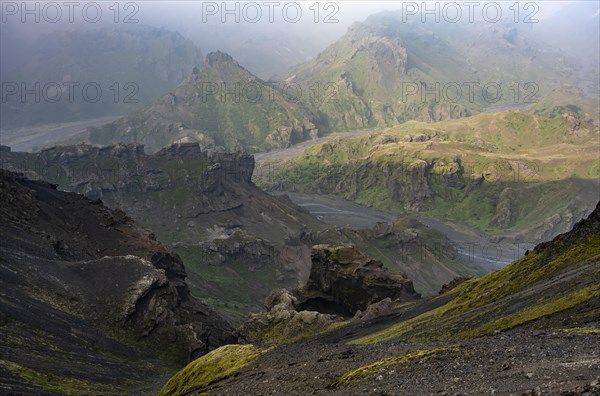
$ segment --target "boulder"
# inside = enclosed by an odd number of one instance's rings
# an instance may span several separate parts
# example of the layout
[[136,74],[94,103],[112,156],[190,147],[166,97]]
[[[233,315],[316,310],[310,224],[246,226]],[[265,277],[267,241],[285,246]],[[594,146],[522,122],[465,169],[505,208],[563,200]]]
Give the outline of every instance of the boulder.
[[298,291],[300,308],[311,306],[317,310],[319,305],[323,307],[337,307],[341,313],[348,313],[353,315],[359,310],[364,310],[371,304],[388,298],[392,300],[409,301],[419,299],[420,295],[415,292],[412,281],[399,271],[389,271],[385,269],[380,261],[371,259],[352,246],[339,246],[317,245],[312,248],[311,256],[312,262],[311,272],[306,286]]

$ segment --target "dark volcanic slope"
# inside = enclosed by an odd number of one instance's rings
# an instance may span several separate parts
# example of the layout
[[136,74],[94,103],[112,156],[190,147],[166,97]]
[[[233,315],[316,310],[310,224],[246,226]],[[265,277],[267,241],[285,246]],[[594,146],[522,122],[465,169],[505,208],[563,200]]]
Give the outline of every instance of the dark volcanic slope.
[[[0,152],[1,165],[7,169],[25,172],[28,177],[46,180],[58,184],[60,189],[82,193],[91,198],[100,198],[109,208],[121,208],[137,221],[155,232],[159,240],[167,244],[184,259],[189,276],[189,282],[193,295],[210,300],[210,305],[224,313],[246,311],[262,308],[262,302],[271,289],[280,287],[293,288],[306,281],[310,270],[310,246],[317,243],[340,244],[353,244],[392,268],[407,273],[421,293],[436,294],[441,285],[460,275],[480,275],[484,271],[461,261],[450,252],[449,241],[416,222],[404,220],[394,225],[378,225],[372,230],[330,229],[284,196],[271,196],[252,183],[255,160],[251,155],[203,150],[197,143],[181,143],[169,146],[152,155],[145,154],[143,145],[117,145],[102,147],[88,145],[60,146],[43,150],[37,153]],[[350,211],[344,215],[349,223],[356,215]]]
[[[225,305],[258,306],[272,288],[280,286],[297,286],[299,278],[307,278],[310,266],[309,252],[296,241],[305,230],[319,231],[326,226],[293,204],[289,199],[273,197],[256,187],[251,180],[254,164],[253,156],[241,153],[208,152],[195,143],[171,145],[152,155],[144,154],[144,146],[128,145],[116,145],[105,147],[85,145],[55,147],[36,153],[17,153],[6,151],[0,153],[2,166],[8,169],[25,172],[29,178],[48,180],[59,185],[59,189],[81,193],[93,199],[99,198],[111,208],[121,208],[137,221],[155,232],[158,239],[171,247],[185,262],[189,273],[191,290],[196,296],[220,300]],[[291,246],[285,252],[281,254],[282,246]]]
[[[179,386],[183,394],[236,395],[265,394],[282,395],[329,394],[344,395],[427,395],[432,394],[455,395],[600,395],[600,351],[599,347],[600,301],[600,203],[588,218],[577,223],[572,230],[536,247],[523,258],[500,270],[479,279],[468,280],[437,298],[401,305],[391,314],[365,321],[353,320],[309,341],[280,345],[252,356],[240,345],[236,352],[248,358],[249,364],[235,367],[217,353],[213,354],[211,364],[219,369],[211,371],[209,380],[196,376],[193,363],[170,380],[162,391]],[[196,368],[205,365],[207,355],[194,362]],[[233,350],[229,347],[216,350],[226,357]],[[183,382],[183,373],[186,378],[196,378],[195,383]]]
[[165,250],[151,232],[141,227],[119,210],[111,211],[98,200],[94,201],[78,194],[61,192],[49,183],[29,181],[17,174],[2,170],[0,174],[0,239],[0,394],[40,393],[53,391],[63,394],[93,394],[121,392],[149,384],[166,374],[178,364],[231,340],[229,325],[209,308],[191,298],[185,279],[186,275],[181,259]]

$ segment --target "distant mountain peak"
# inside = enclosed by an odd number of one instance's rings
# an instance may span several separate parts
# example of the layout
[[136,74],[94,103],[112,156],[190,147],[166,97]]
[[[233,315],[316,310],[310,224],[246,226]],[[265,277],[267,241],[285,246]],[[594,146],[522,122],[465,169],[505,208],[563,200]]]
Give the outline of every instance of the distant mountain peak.
[[224,52],[218,51],[214,51],[216,52],[212,52],[208,53],[205,59],[205,64],[206,66],[211,67],[219,63],[234,62],[236,66],[240,65],[234,60],[232,56]]

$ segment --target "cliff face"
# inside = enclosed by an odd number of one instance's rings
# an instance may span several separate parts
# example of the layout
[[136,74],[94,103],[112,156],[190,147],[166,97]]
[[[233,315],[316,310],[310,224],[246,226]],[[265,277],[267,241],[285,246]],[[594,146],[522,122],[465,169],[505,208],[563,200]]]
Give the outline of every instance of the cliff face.
[[[52,147],[37,153],[2,153],[3,168],[24,172],[30,178],[46,180],[59,185],[61,189],[82,193],[93,199],[100,199],[109,206],[125,209],[131,216],[157,232],[159,239],[167,242],[193,240],[211,233],[204,226],[210,227],[212,222],[206,216],[221,214],[220,223],[238,223],[242,211],[249,209],[251,198],[257,196],[262,199],[256,201],[257,211],[263,211],[277,201],[255,187],[251,181],[254,164],[253,156],[239,152],[228,153],[202,150],[197,143],[181,143],[169,146],[152,155],[144,154],[144,145],[115,145],[103,147],[86,145]],[[274,233],[280,239],[286,235],[283,225],[278,225]],[[227,213],[237,208],[237,213]],[[280,212],[287,212],[287,207]]]
[[[131,374],[130,385],[142,376],[152,376],[152,371],[161,370],[149,363],[136,375],[130,373],[138,363],[135,358],[161,357],[166,367],[198,356],[216,347],[232,341],[231,326],[208,307],[191,297],[186,280],[186,272],[180,257],[167,251],[151,232],[136,223],[122,211],[108,209],[97,200],[91,200],[78,194],[61,192],[53,184],[31,181],[17,174],[3,170],[0,174],[0,215],[2,219],[0,255],[0,287],[3,292],[0,298],[3,322],[0,328],[1,339],[13,341],[2,345],[3,360],[0,366],[14,373],[17,366],[40,373],[68,378],[73,365],[79,372],[75,378],[103,383],[96,375],[115,375],[114,388],[129,386],[125,378]],[[34,389],[41,384],[34,379],[18,375],[14,390]],[[41,339],[34,334],[45,334]]]
[[360,310],[364,310],[371,304],[387,298],[394,300],[414,300],[420,297],[414,290],[412,281],[400,272],[394,272],[383,269],[383,265],[380,261],[371,259],[352,246],[336,246],[318,245],[313,247],[311,254],[312,264],[310,276],[304,290],[309,293],[318,293],[344,307],[353,314]]
[[386,312],[390,312],[395,303],[419,300],[421,296],[414,291],[412,281],[401,272],[385,270],[381,262],[370,258],[352,246],[314,245],[311,251],[311,266],[309,279],[305,285],[291,291],[284,289],[274,289],[265,300],[266,312],[251,314],[249,319],[237,330],[241,341],[282,344],[290,343],[313,337],[342,325],[343,320],[354,316],[353,321],[366,320]]

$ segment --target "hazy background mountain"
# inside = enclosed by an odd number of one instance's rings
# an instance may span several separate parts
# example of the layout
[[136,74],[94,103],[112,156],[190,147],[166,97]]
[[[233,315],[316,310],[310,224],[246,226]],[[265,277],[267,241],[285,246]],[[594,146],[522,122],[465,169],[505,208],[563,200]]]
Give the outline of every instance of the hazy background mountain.
[[220,146],[230,149],[244,149],[252,152],[284,147],[319,135],[316,124],[322,125],[316,112],[310,112],[303,104],[288,98],[280,88],[274,88],[248,71],[228,54],[217,51],[209,53],[201,69],[197,69],[176,89],[141,111],[124,117],[110,124],[90,130],[88,138],[92,144],[109,144],[115,141],[129,143],[143,143],[148,151],[153,152],[175,141],[189,141],[200,142],[206,147]]
[[[251,73],[264,80],[285,73],[290,67],[316,58],[326,47],[342,37],[353,23],[383,10],[398,10],[401,6],[384,2],[352,3],[319,3],[318,21],[314,22],[316,8],[301,2],[301,18],[295,23],[287,22],[282,15],[283,3],[274,13],[273,23],[269,22],[267,9],[262,7],[259,22],[253,23],[243,16],[253,17],[249,10],[236,22],[233,15],[222,15],[221,8],[213,15],[203,15],[203,3],[187,3],[146,2],[137,4],[135,9],[120,9],[118,23],[114,23],[114,12],[103,2],[103,17],[99,23],[86,23],[77,12],[74,23],[69,23],[65,14],[58,24],[42,20],[36,24],[31,17],[21,24],[20,15],[6,15],[7,21],[2,23],[0,72],[2,82],[65,82],[77,80],[82,83],[98,80],[103,90],[103,98],[97,103],[88,103],[80,98],[73,103],[33,103],[28,99],[26,104],[11,97],[1,103],[3,129],[42,123],[71,121],[110,115],[126,114],[165,94],[190,74],[193,67],[203,64],[198,47],[205,53],[218,50],[228,53]],[[554,63],[582,71],[587,93],[598,91],[592,83],[597,79],[597,33],[597,4],[593,2],[541,2],[535,16],[540,22],[531,24],[517,23],[514,31],[496,32],[500,37],[504,35],[518,44],[531,39],[544,44],[544,52],[552,53],[556,47],[562,49]],[[446,38],[447,27],[458,41],[465,37],[455,36],[457,24],[435,23],[430,16],[427,23],[421,23],[418,14],[412,17],[420,27],[435,34],[429,39]],[[401,42],[408,48],[414,43],[413,52],[427,42],[411,41],[410,35]],[[511,20],[513,15],[508,4],[503,4],[503,23]],[[449,60],[464,57],[464,53],[453,53],[440,53],[440,58],[450,55]],[[120,83],[118,103],[114,103],[114,82]],[[140,101],[133,103],[123,103],[128,94]],[[407,22],[397,25],[397,29],[414,25]],[[528,13],[522,8],[518,19],[523,19]],[[134,18],[135,23],[123,23],[126,17]],[[89,39],[99,46],[81,44]],[[562,53],[573,59],[567,61],[561,58]],[[470,41],[477,41],[472,35],[466,33]],[[462,59],[472,63],[479,59]],[[123,86],[132,81],[136,86]],[[479,9],[475,14],[481,22]]]
[[419,14],[408,17],[407,10],[385,11],[367,17],[365,21],[352,24],[344,35],[319,53],[315,58],[291,68],[270,81],[261,79],[234,57],[217,52],[208,56],[203,70],[197,70],[176,89],[140,112],[91,131],[85,138],[92,143],[135,142],[146,144],[148,151],[155,151],[167,144],[184,139],[199,142],[208,147],[216,145],[231,149],[243,148],[253,152],[281,148],[334,131],[393,126],[409,120],[436,121],[511,108],[528,109],[539,112],[551,112],[559,105],[576,105],[584,109],[593,120],[599,118],[586,92],[580,90],[582,66],[576,58],[545,42],[534,32],[535,24],[509,18],[511,10],[504,8],[505,18],[493,23],[483,18],[452,23],[430,17],[423,23]]
[[[139,109],[165,92],[177,86],[203,58],[199,48],[178,33],[159,28],[136,24],[115,26],[106,25],[57,28],[43,34],[32,36],[10,26],[2,31],[2,51],[1,78],[3,86],[2,111],[2,128],[11,128],[34,124],[81,120],[110,115],[124,114]],[[38,98],[34,93],[23,96],[25,90],[38,92]],[[18,94],[9,94],[14,86]]]

